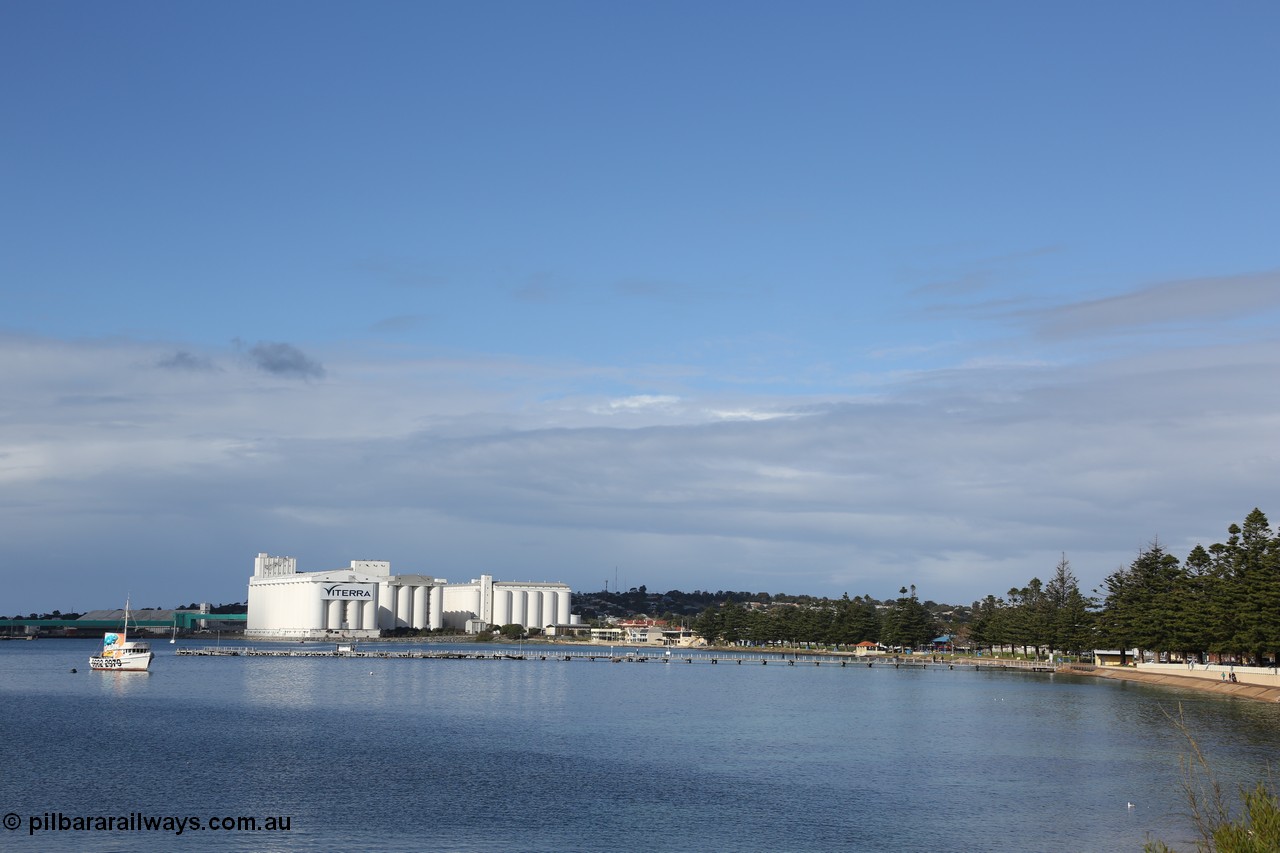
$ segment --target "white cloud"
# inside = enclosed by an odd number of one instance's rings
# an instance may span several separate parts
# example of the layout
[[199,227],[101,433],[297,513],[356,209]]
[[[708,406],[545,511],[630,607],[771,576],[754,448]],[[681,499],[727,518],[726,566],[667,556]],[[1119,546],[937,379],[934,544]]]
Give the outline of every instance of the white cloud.
[[627,397],[608,401],[607,405],[596,410],[603,412],[622,412],[642,410],[651,410],[670,411],[677,407],[681,401],[679,397],[667,395],[634,395]]

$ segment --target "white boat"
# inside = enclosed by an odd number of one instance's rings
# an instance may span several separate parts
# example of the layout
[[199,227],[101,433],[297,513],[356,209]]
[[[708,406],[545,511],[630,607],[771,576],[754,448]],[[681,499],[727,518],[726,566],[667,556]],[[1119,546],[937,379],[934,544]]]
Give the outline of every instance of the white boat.
[[147,671],[154,656],[147,642],[131,641],[126,638],[129,618],[129,604],[127,600],[126,604],[124,624],[120,632],[108,632],[103,639],[103,649],[100,655],[91,656],[89,662],[91,670]]

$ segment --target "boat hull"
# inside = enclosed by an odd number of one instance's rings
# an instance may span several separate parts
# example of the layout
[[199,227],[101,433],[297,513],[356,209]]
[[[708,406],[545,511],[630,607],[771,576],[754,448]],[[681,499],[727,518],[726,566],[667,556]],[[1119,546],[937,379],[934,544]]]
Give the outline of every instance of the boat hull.
[[118,656],[107,657],[99,656],[90,657],[90,670],[131,671],[147,671],[154,655],[150,652]]

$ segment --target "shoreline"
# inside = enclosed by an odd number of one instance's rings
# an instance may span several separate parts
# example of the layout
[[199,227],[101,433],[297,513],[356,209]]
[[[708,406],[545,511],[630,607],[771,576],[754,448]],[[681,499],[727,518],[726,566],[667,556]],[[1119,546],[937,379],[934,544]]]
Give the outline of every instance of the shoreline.
[[1143,672],[1123,667],[1104,667],[1081,664],[1067,664],[1058,669],[1058,673],[1133,682],[1158,686],[1172,687],[1217,695],[1223,697],[1275,703],[1280,701],[1280,687],[1272,687],[1242,682],[1217,681],[1159,673]]
[[[1207,693],[1223,698],[1280,703],[1280,687],[1247,683],[1243,681],[1229,682],[1157,672],[1140,671],[1132,668],[1067,662],[1051,670],[1058,674],[1107,679]],[[899,658],[882,655],[858,655],[851,651],[835,651],[828,649],[790,649],[725,646],[702,646],[677,649],[681,652],[723,653],[751,653],[785,660],[788,656],[827,657],[873,665],[939,666],[943,665],[985,667],[1014,670],[1033,669],[1049,672],[1047,663],[995,658],[963,658],[920,654]],[[432,637],[391,637],[362,639],[354,642],[361,644],[420,644],[452,643],[486,645],[518,645],[499,641],[477,642],[474,635],[447,635]],[[594,650],[604,647],[661,651],[678,651],[668,646],[664,649],[643,644],[575,642],[541,637],[525,639],[520,646],[560,645]],[[315,646],[354,641],[338,639],[311,639],[301,642],[295,639],[253,638],[263,642]],[[43,636],[39,639],[97,639],[93,637]],[[189,641],[206,638],[202,636],[182,636],[177,639]],[[247,641],[242,635],[223,639]],[[6,637],[0,639],[26,640],[21,636]]]

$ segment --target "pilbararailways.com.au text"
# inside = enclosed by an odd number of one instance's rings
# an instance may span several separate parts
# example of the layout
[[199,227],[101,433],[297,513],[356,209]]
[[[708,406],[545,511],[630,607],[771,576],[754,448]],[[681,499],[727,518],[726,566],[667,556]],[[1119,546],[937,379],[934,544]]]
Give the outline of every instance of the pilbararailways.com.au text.
[[157,816],[137,812],[113,815],[91,815],[54,812],[23,816],[11,811],[3,817],[3,828],[13,831],[25,826],[29,835],[51,832],[165,832],[180,836],[185,832],[215,831],[220,832],[290,832],[292,828],[292,816],[207,816]]

